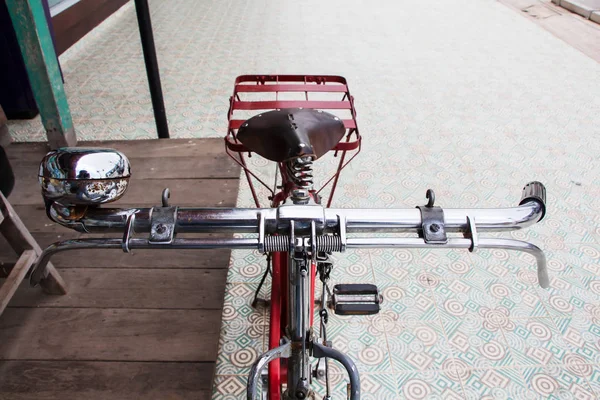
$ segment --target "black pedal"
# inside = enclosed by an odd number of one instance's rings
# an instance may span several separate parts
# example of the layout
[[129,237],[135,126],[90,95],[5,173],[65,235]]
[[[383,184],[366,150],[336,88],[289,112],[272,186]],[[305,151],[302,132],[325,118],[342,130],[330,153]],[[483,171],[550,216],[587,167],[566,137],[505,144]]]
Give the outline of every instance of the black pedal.
[[372,315],[377,314],[380,310],[380,305],[382,302],[382,297],[379,292],[377,286],[369,284],[339,284],[334,286],[330,304],[336,315]]

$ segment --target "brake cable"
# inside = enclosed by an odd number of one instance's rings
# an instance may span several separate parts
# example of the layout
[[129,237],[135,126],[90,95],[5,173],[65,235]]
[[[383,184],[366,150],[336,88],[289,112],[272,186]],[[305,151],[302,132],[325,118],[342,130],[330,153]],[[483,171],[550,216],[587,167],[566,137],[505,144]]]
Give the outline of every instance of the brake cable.
[[308,263],[305,258],[300,264],[299,273],[300,271],[302,285],[301,296],[301,307],[302,311],[301,313],[302,345],[301,368],[301,378],[296,389],[297,392],[301,392],[306,397],[307,380],[306,373],[306,347],[307,335],[305,315],[306,315],[306,300],[305,296],[307,281],[307,267]]
[[[322,283],[321,303],[320,305],[321,309],[319,313],[320,319],[320,331],[319,335],[322,339],[322,343],[326,346],[328,345],[327,340],[326,325],[328,321],[328,312],[326,308],[327,298],[327,294],[331,294],[329,288],[327,285],[332,267],[332,264],[328,262],[319,262],[318,267],[319,277]],[[326,393],[324,400],[331,400],[328,362],[328,358],[324,357],[326,391]],[[316,367],[317,375],[321,359],[319,357]],[[329,257],[325,256],[323,260],[327,261]]]
[[259,299],[259,296],[261,289],[265,282],[267,275],[272,276],[271,269],[271,253],[267,253],[266,257],[267,265],[266,269],[256,290],[254,296],[252,303],[252,307],[256,308],[259,302],[263,303],[267,303],[267,300]]

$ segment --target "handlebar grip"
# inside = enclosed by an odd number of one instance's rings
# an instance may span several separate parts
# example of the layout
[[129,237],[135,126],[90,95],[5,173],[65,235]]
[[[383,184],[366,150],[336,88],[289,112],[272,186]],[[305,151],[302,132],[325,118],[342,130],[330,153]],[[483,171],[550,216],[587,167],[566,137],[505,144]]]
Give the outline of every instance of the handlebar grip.
[[533,200],[539,203],[542,209],[542,214],[538,222],[544,218],[546,211],[546,188],[541,182],[537,181],[528,182],[523,189],[521,200],[519,204],[520,205]]

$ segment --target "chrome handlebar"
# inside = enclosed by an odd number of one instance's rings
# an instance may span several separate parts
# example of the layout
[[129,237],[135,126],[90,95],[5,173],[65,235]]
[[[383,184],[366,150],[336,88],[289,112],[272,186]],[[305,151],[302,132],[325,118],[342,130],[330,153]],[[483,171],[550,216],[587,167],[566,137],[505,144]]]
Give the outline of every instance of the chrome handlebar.
[[[298,221],[316,219],[325,233],[335,233],[338,228],[340,215],[345,216],[347,233],[364,232],[408,232],[418,230],[423,223],[419,209],[326,209],[319,206],[283,205],[278,208],[198,208],[176,207],[175,229],[177,233],[258,233],[261,215],[265,220],[265,229],[267,234],[277,234],[288,233],[290,219]],[[541,220],[545,209],[543,203],[531,199],[518,207],[495,209],[443,209],[445,230],[449,232],[464,232],[468,230],[467,217],[473,218],[476,222],[478,231],[483,232],[517,230],[527,227]],[[134,230],[138,233],[149,233],[151,229],[153,211],[157,208],[88,208],[80,219],[71,219],[69,215],[60,214],[58,203],[53,203],[49,210],[50,217],[56,222],[80,232],[95,233],[123,232],[131,215],[135,214]]]
[[[521,229],[540,221],[545,215],[545,188],[540,182],[532,182],[525,186],[519,207],[499,209],[443,209],[432,205],[411,209],[328,209],[318,205],[283,205],[277,208],[258,209],[236,208],[181,208],[165,205],[161,207],[120,209],[83,206],[65,206],[56,201],[47,203],[47,211],[50,218],[64,226],[86,233],[117,232],[124,234],[122,238],[100,239],[96,238],[69,240],[53,244],[45,250],[32,270],[30,281],[33,286],[46,276],[46,265],[53,254],[64,251],[88,248],[120,248],[127,252],[133,249],[214,249],[218,248],[237,249],[257,249],[262,252],[295,250],[300,246],[314,254],[318,251],[343,251],[347,248],[464,248],[474,251],[478,248],[500,248],[528,252],[537,258],[539,283],[543,287],[549,287],[545,256],[539,248],[530,243],[509,239],[479,238],[479,232],[504,231]],[[176,237],[176,233],[200,233],[205,232],[254,233],[259,235],[254,238],[211,238],[185,239]],[[346,236],[368,232],[416,232],[419,238],[364,238]],[[444,241],[433,241],[426,233],[434,221],[443,233]],[[461,233],[464,237],[446,237],[445,232]],[[149,233],[149,238],[135,238],[134,234]]]

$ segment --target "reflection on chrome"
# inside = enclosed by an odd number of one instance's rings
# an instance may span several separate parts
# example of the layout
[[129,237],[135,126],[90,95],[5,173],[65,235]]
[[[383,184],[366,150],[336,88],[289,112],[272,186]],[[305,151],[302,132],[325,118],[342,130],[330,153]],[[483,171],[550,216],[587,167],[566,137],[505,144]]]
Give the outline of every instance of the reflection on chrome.
[[96,205],[116,201],[125,194],[131,174],[129,161],[125,155],[112,149],[80,148],[62,148],[48,153],[41,162],[38,175],[39,181],[42,187],[42,194],[47,201],[57,201],[66,206],[73,205]]

